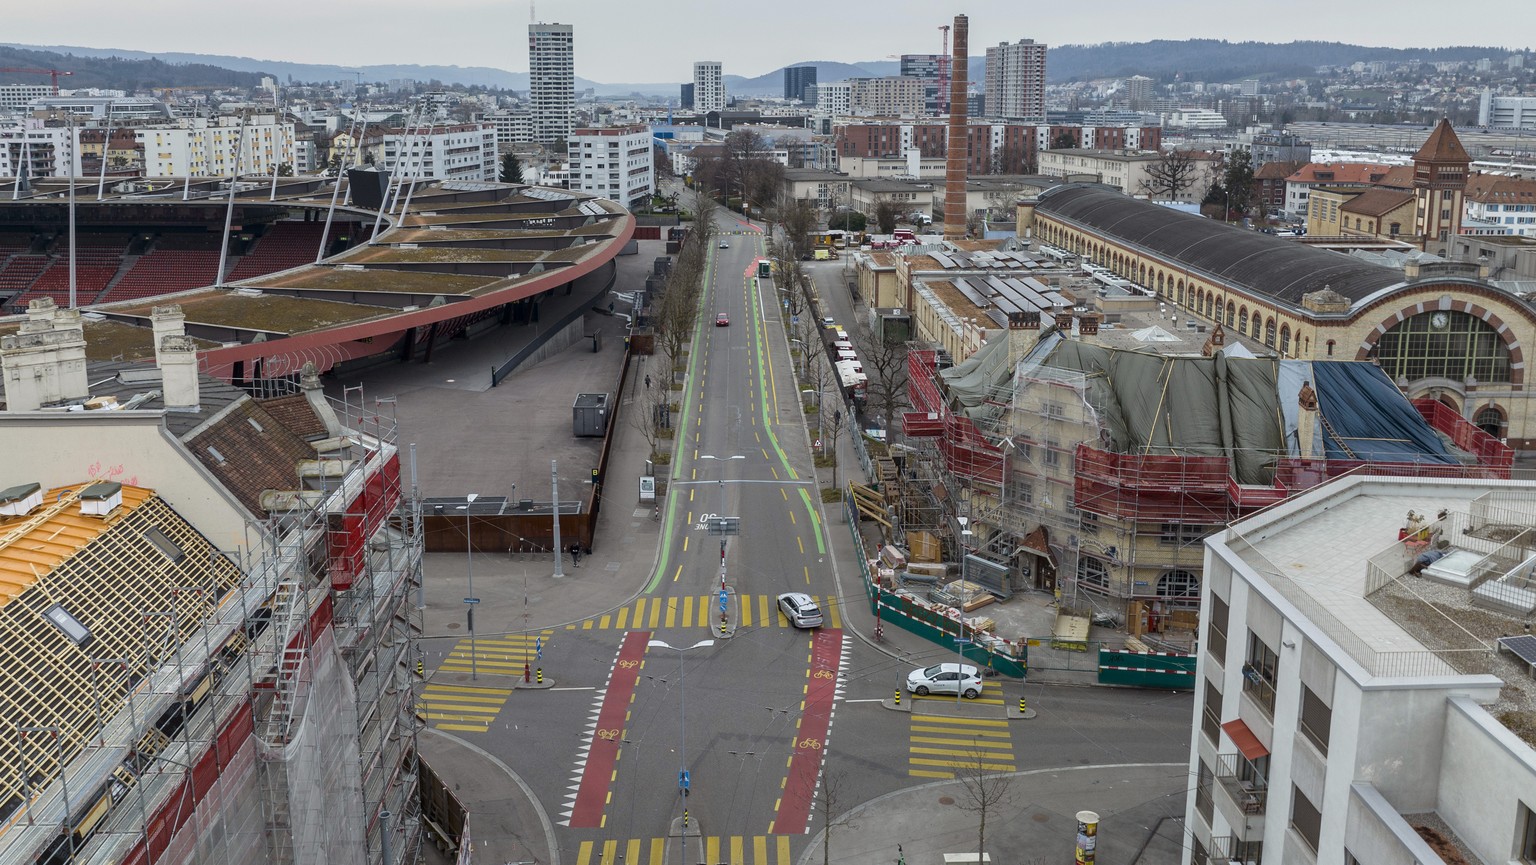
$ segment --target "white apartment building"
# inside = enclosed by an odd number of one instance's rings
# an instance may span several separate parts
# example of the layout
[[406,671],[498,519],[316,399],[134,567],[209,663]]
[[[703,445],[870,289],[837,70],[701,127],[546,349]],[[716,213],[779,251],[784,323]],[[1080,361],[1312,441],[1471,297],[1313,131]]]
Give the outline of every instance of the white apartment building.
[[912,117],[924,115],[926,97],[925,82],[915,77],[880,77],[850,79],[850,113],[871,116]]
[[403,177],[426,180],[497,181],[499,177],[498,154],[495,129],[490,123],[467,123],[420,128],[387,130],[383,136],[381,166]]
[[[1529,573],[1536,558],[1525,539],[1536,516],[1536,486],[1526,481],[1342,477],[1231,525],[1206,540],[1183,858],[1185,865],[1267,862],[1289,865],[1438,865],[1447,861],[1418,832],[1424,828],[1466,863],[1536,862],[1536,750],[1500,718],[1526,724],[1536,711],[1529,686],[1530,663],[1495,647],[1504,633],[1532,642],[1522,628],[1536,602]],[[1416,576],[1406,574],[1418,552],[1399,539],[1408,512],[1446,516],[1425,528],[1449,542],[1451,553]]]
[[571,131],[575,106],[573,32],[572,25],[539,23],[529,25],[530,106],[532,115],[533,141],[544,142],[566,139]]
[[817,96],[816,108],[819,112],[823,112],[835,118],[850,115],[852,86],[847,80],[842,82],[820,83],[816,84]]
[[55,90],[51,85],[35,84],[2,84],[0,88],[0,111],[24,111],[36,100],[55,95]]
[[151,177],[206,176],[225,176],[231,174],[271,174],[278,165],[296,165],[294,127],[292,123],[279,123],[274,115],[255,115],[247,120],[242,133],[241,118],[230,116],[210,118],[184,118],[171,125],[135,129],[135,136],[144,154],[145,174]]
[[136,121],[141,122],[151,122],[170,119],[172,115],[169,105],[157,99],[146,97],[117,97],[84,95],[56,96],[49,95],[35,100],[30,106],[32,110],[61,114],[71,114],[77,117],[91,120],[104,121],[110,116],[114,122]]
[[66,127],[44,127],[42,121],[28,118],[12,125],[0,125],[0,176],[16,177],[19,165],[28,165],[28,177],[68,177],[71,163],[70,130]]
[[722,63],[718,61],[701,61],[693,63],[693,109],[699,113],[725,110],[727,103],[727,96],[723,81]]
[[498,144],[502,145],[533,142],[534,138],[534,125],[532,112],[522,109],[510,109],[496,112],[486,115],[484,120],[493,126]]
[[[1146,197],[1150,186],[1149,169],[1162,159],[1159,153],[1147,151],[1062,149],[1038,151],[1038,172],[1043,175],[1074,180],[1094,178],[1095,182],[1115,187],[1128,195]],[[1196,157],[1194,180],[1180,192],[1176,200],[1185,203],[1198,203],[1204,195],[1216,173],[1216,161]]]
[[1165,113],[1163,117],[1163,122],[1166,127],[1176,128],[1218,130],[1226,129],[1228,125],[1228,119],[1219,112],[1202,108],[1184,108],[1179,110]]
[[655,191],[652,135],[648,126],[638,124],[618,127],[576,129],[569,138],[567,151],[569,163],[568,187],[600,196],[632,208],[642,205]]
[[985,112],[990,117],[1043,123],[1045,119],[1045,86],[1047,46],[1029,39],[1012,44],[1006,42],[986,49],[985,82]]

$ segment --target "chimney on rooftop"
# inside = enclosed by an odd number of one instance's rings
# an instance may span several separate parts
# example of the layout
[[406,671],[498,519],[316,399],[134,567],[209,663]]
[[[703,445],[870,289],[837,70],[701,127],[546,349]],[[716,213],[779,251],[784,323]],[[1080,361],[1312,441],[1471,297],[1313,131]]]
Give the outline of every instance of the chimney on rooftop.
[[944,205],[944,239],[949,240],[964,239],[966,229],[966,189],[968,158],[968,105],[967,101],[968,79],[968,18],[964,15],[956,15],[953,22],[952,34],[953,38],[950,68],[950,112],[948,121]]
[[82,321],[78,310],[60,310],[50,297],[33,299],[29,305],[26,319],[15,334],[0,338],[0,374],[4,377],[7,411],[34,411],[43,406],[89,397]]
[[184,335],[169,334],[161,338],[156,346],[157,360],[161,371],[163,397],[167,410],[197,410],[200,406],[200,389],[197,362],[197,347],[195,341]]
[[174,304],[165,306],[153,306],[151,313],[152,337],[157,366],[163,365],[162,341],[165,336],[185,336],[185,316],[180,306]]

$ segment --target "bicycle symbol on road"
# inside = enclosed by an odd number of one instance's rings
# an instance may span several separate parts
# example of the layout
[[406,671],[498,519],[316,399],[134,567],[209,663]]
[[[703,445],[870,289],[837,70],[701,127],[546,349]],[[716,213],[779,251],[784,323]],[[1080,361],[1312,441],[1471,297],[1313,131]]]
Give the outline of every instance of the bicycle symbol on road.
[[619,731],[615,729],[604,728],[596,731],[597,738],[607,741],[613,741],[618,737]]
[[626,659],[618,662],[617,666],[624,669],[632,669],[639,666],[640,662],[636,660]]
[[822,741],[812,738],[806,738],[799,741],[798,747],[807,750],[820,750],[822,747]]
[[812,677],[818,679],[830,679],[835,677],[832,671],[827,669],[818,669],[812,675]]

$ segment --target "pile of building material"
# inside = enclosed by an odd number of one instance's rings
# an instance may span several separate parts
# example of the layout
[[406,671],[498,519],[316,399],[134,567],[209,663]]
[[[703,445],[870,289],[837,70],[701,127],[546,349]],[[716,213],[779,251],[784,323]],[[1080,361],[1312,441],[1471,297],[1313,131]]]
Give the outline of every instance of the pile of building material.
[[930,591],[930,600],[951,606],[969,612],[991,603],[995,600],[988,590],[979,584],[963,580],[956,580]]

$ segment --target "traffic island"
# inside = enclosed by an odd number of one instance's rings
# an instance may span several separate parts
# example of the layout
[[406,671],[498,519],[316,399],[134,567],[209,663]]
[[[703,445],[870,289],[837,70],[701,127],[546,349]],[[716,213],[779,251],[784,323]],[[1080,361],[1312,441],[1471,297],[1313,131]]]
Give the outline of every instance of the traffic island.
[[[702,833],[697,820],[692,818],[686,807],[687,800],[684,799],[685,808],[684,815],[672,819],[669,831],[669,839],[676,839],[683,849],[682,862],[705,862]],[[671,861],[670,854],[663,861]]]
[[712,628],[713,636],[720,639],[729,639],[733,637],[740,621],[739,606],[742,601],[734,589],[723,585],[718,591],[720,602],[714,610],[715,618]]
[[1021,697],[1014,706],[1009,706],[1007,710],[1007,718],[1010,720],[1032,720],[1037,716],[1037,712],[1033,709],[1027,707],[1027,703],[1025,698]]
[[899,689],[894,692],[894,696],[889,699],[882,700],[882,705],[885,709],[906,713],[911,713],[913,702],[910,695],[904,695]]
[[552,677],[545,674],[542,667],[528,669],[524,676],[517,679],[514,688],[536,690],[553,688],[556,682]]

